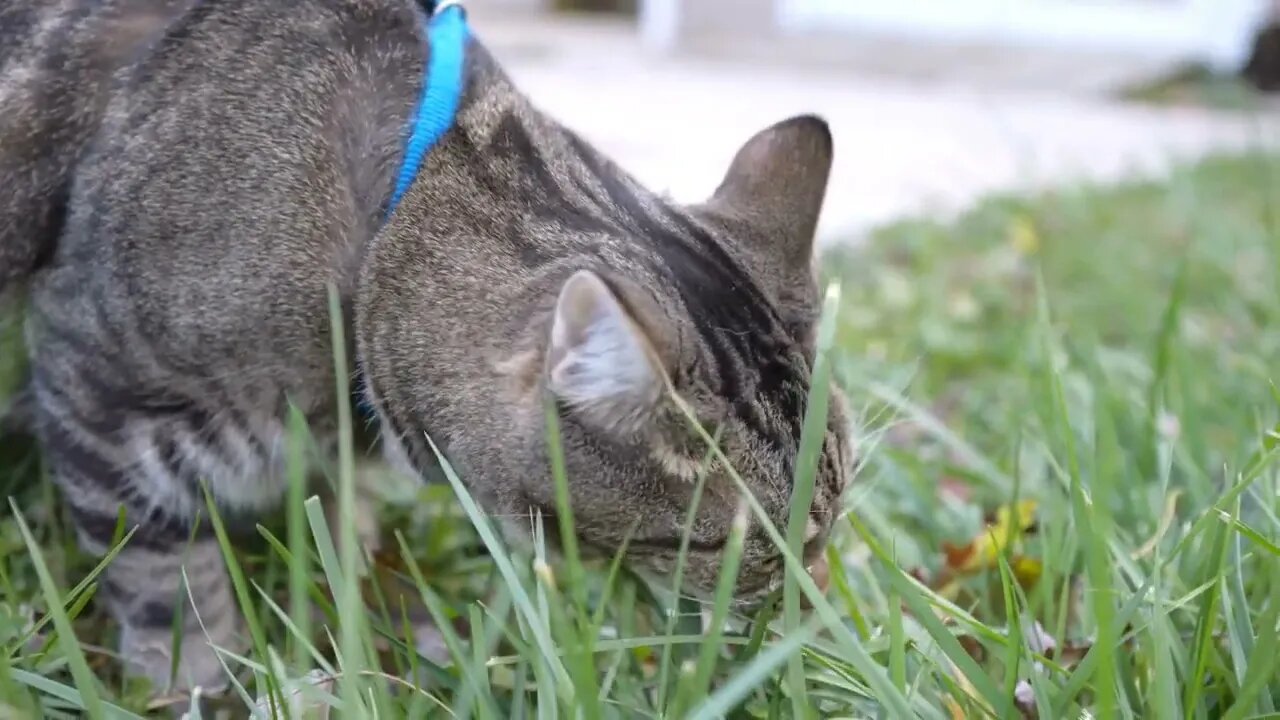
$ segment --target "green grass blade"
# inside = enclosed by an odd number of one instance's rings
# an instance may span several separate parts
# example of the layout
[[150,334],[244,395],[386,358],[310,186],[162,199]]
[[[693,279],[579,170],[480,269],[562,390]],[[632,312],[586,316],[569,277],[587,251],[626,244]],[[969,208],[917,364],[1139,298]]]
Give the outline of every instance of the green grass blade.
[[483,713],[480,717],[497,718],[501,715],[492,703],[492,699],[484,692],[484,684],[471,664],[467,662],[467,653],[444,608],[444,604],[437,594],[432,591],[422,576],[402,534],[397,531],[396,537],[400,547],[402,557],[437,629],[441,634],[452,657],[462,676],[468,704],[478,698]]
[[[676,597],[680,595],[686,566],[693,525],[702,502],[708,474],[715,459],[715,451],[718,447],[718,436],[711,439],[715,447],[710,447],[699,468],[695,481],[691,502],[685,517],[676,563],[672,576],[671,594]],[[674,648],[669,646],[664,648],[660,661],[656,707],[666,707],[671,670],[675,663]],[[667,615],[665,631],[667,635],[675,635],[680,618],[674,610]],[[706,436],[706,430],[691,416],[689,420],[697,426],[697,431]]]
[[709,630],[701,645],[692,686],[697,697],[703,697],[707,693],[716,667],[718,656],[724,646],[722,642],[724,627],[736,585],[747,531],[750,521],[749,509],[743,503],[735,516],[723,554],[719,580],[715,596]]
[[[77,682],[77,689],[54,681],[41,675],[19,669],[12,669],[12,676],[14,680],[37,691],[64,701],[79,709],[84,710],[88,716],[90,711],[81,685]],[[114,720],[144,720],[143,717],[111,703],[101,702],[102,716]]]
[[359,582],[362,559],[356,529],[355,470],[348,359],[340,294],[331,283],[328,288],[330,323],[337,403],[338,435],[338,546],[339,562],[344,574],[344,583],[333,588],[339,613],[339,640],[344,661],[340,692],[349,713],[364,707],[365,682],[363,673],[370,665],[365,655],[365,609]]
[[309,635],[303,634],[301,625],[275,602],[265,590],[254,583],[254,587],[263,603],[276,617],[290,634],[303,654],[302,660],[298,664],[299,668],[304,667],[310,662],[314,662],[319,668],[330,675],[336,676],[338,671],[329,663],[327,659],[314,644]]
[[100,695],[97,681],[88,665],[65,610],[62,599],[40,549],[25,520],[15,500],[10,498],[10,508],[28,552],[38,578],[40,587],[53,622],[63,654],[67,662],[85,711],[90,720],[101,720],[107,717],[105,705]]
[[1243,720],[1256,712],[1261,716],[1272,711],[1253,707],[1265,693],[1270,694],[1276,690],[1276,680],[1280,673],[1277,668],[1280,663],[1280,642],[1276,630],[1280,617],[1280,573],[1272,571],[1271,576],[1263,581],[1269,581],[1271,589],[1266,608],[1260,614],[1258,626],[1263,628],[1248,659],[1245,679],[1234,703],[1224,716],[1224,720]]
[[[311,613],[309,604],[310,566],[310,554],[307,544],[307,530],[305,503],[307,469],[304,452],[307,427],[305,418],[299,409],[291,405],[289,410],[286,452],[286,465],[288,484],[286,499],[286,514],[287,534],[290,559],[287,564],[290,614],[296,627],[295,638],[306,641],[309,646],[311,635]],[[293,661],[298,669],[305,666],[308,652],[301,641],[294,645]]]
[[512,593],[514,601],[534,638],[535,643],[551,668],[557,695],[571,705],[574,701],[574,690],[566,669],[556,653],[555,645],[541,620],[540,615],[521,582],[505,546],[490,523],[487,516],[476,502],[432,439],[428,435],[426,439],[437,457],[446,478],[452,487],[460,503],[476,529]]
[[1234,514],[1218,509],[1217,514],[1221,520],[1229,525],[1238,533],[1247,538],[1265,552],[1280,559],[1280,547],[1268,539],[1260,532],[1239,519],[1238,514]]
[[[850,631],[805,570],[801,561],[790,551],[785,539],[775,526],[758,500],[724,454],[705,432],[700,432],[724,467],[726,473],[742,494],[757,520],[778,549],[789,570],[795,574],[795,580],[843,651],[876,692],[879,699],[886,704],[895,715],[905,717],[910,715],[909,705],[905,697],[893,684],[884,668],[874,661],[856,636]],[[677,404],[689,419],[697,423],[694,414],[678,396],[673,396]]]
[[[252,600],[251,591],[212,496],[207,487],[202,485],[209,519],[226,566],[239,607],[248,627],[254,650],[259,658],[267,658],[268,642]],[[268,672],[264,677],[267,684],[266,693],[272,702],[284,703],[278,680]],[[194,607],[196,598],[188,598]],[[184,586],[189,590],[184,572]]]
[[815,624],[809,623],[800,626],[782,640],[757,655],[732,678],[708,697],[687,716],[688,720],[707,720],[724,717],[754,689],[758,686],[781,665],[799,653],[803,647],[816,633]]
[[[572,603],[566,620],[574,626],[565,630],[565,635],[573,636],[569,641],[575,649],[575,654],[569,659],[579,710],[586,720],[595,720],[601,716],[598,681],[592,663],[594,637],[587,601],[585,576],[579,551],[569,487],[569,481],[565,464],[556,404],[549,400],[544,404],[544,412],[550,468],[555,489],[556,516],[563,559],[562,565],[566,570],[568,590]],[[562,609],[557,603],[556,611],[561,613]]]
[[854,515],[850,515],[850,521],[859,535],[881,563],[894,590],[907,605],[916,621],[922,625],[947,657],[965,676],[992,708],[1000,708],[1008,702],[989,676],[966,651],[951,631],[947,629],[933,611],[930,600],[926,598],[925,591],[903,573],[866,526]]
[[901,600],[897,593],[891,592],[889,596],[889,613],[888,628],[890,639],[890,653],[889,662],[890,674],[895,686],[904,691],[907,689],[906,643]]
[[[1218,620],[1218,609],[1225,580],[1220,576],[1209,579],[1210,587],[1201,602],[1189,666],[1188,675],[1189,680],[1184,691],[1184,717],[1190,720],[1197,717],[1203,686],[1199,679],[1204,677],[1212,658],[1216,654],[1214,637]],[[1211,532],[1209,545],[1210,550],[1211,567],[1215,573],[1224,565],[1227,551],[1228,528],[1224,525],[1218,525]]]
[[[835,336],[836,323],[839,315],[840,286],[834,283],[827,290],[818,326],[815,347],[815,356],[794,476],[786,540],[791,554],[799,558],[804,557],[805,532],[809,522],[818,466],[827,434],[831,369],[829,356]],[[810,715],[802,657],[796,655],[789,659],[787,672],[794,716],[801,719]],[[800,625],[800,589],[792,576],[796,571],[788,568],[784,586],[784,627],[789,632]]]

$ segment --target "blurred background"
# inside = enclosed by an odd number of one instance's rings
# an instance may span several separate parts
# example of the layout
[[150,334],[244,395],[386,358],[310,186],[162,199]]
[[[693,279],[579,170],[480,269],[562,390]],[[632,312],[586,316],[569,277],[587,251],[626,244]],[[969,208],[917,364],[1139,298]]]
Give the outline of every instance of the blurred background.
[[1277,103],[1256,90],[1280,83],[1280,41],[1274,28],[1280,4],[1272,0],[469,0],[476,28],[537,103],[594,141],[644,181],[681,199],[697,199],[710,191],[737,145],[757,129],[795,112],[819,112],[832,123],[838,154],[821,232],[823,242],[845,240],[903,214],[951,212],[969,206],[985,192],[1053,185],[1076,179],[1107,180],[1164,170],[1169,161],[1272,142],[1275,123],[1255,111]]

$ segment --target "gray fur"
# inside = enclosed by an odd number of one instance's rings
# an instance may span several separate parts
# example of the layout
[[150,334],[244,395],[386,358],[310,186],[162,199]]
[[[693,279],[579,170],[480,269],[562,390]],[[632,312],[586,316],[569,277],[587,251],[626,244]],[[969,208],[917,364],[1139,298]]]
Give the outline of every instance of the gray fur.
[[[703,205],[683,208],[647,191],[578,137],[538,111],[515,89],[478,40],[470,44],[462,110],[385,227],[381,223],[409,114],[418,96],[427,51],[412,0],[204,0],[164,27],[156,42],[138,42],[100,105],[96,92],[73,93],[94,127],[57,148],[59,173],[71,180],[65,225],[0,236],[0,253],[21,260],[11,278],[29,281],[28,337],[39,435],[88,548],[102,550],[121,504],[140,529],[105,577],[127,656],[143,674],[167,683],[168,656],[155,639],[171,623],[184,553],[192,597],[216,645],[243,647],[230,594],[205,523],[192,531],[202,479],[222,509],[234,516],[264,513],[283,495],[283,417],[289,401],[303,410],[321,438],[333,439],[335,398],[327,289],[332,283],[348,311],[348,334],[381,422],[383,452],[424,477],[435,465],[425,436],[438,443],[485,506],[515,538],[528,531],[531,513],[555,508],[545,445],[544,402],[558,401],[577,532],[584,548],[610,556],[630,533],[629,564],[640,573],[662,577],[673,565],[703,448],[665,391],[672,388],[721,436],[723,449],[776,522],[785,527],[810,367],[817,289],[811,264],[812,236],[831,161],[831,138],[823,121],[801,116],[768,128],[746,144],[716,194]],[[723,468],[713,470],[693,531],[686,589],[704,595],[714,586],[720,552],[739,501]],[[839,402],[832,409],[813,508],[812,561],[831,527],[852,461]],[[744,607],[757,602],[782,580],[778,552],[756,527],[750,533],[737,593]],[[188,617],[178,684],[215,684],[220,672]],[[597,382],[617,346],[645,353],[625,382]],[[55,182],[28,186],[28,202],[53,202]],[[29,100],[32,117],[63,112],[58,103]],[[557,316],[568,330],[551,343]]]
[[132,59],[191,0],[8,0],[0,5],[0,189],[0,292],[1,297],[9,284],[30,272],[52,245],[59,230],[73,164],[97,128],[114,73]]

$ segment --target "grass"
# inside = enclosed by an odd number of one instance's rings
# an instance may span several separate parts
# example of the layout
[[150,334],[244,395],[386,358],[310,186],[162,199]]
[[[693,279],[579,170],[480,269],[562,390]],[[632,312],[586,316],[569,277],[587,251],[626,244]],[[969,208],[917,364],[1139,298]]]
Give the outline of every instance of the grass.
[[[730,622],[705,629],[694,606],[633,581],[617,563],[554,562],[541,538],[532,548],[508,548],[450,470],[445,485],[403,489],[385,524],[396,529],[362,575],[354,551],[351,511],[330,527],[317,501],[294,491],[281,518],[228,555],[239,570],[238,595],[257,621],[253,657],[226,659],[242,680],[228,706],[303,693],[312,718],[333,707],[344,717],[851,717],[1230,718],[1275,717],[1280,704],[1277,632],[1280,616],[1280,391],[1273,382],[1280,345],[1280,158],[1250,155],[1218,158],[1178,170],[1168,182],[1061,190],[1032,197],[991,198],[954,222],[908,221],[878,230],[862,247],[830,252],[823,266],[840,291],[830,295],[822,333],[825,363],[857,408],[863,465],[829,555],[835,561],[825,600],[803,573],[791,573],[785,606],[776,617],[736,618],[721,592],[707,611]],[[95,562],[76,553],[68,525],[29,448],[8,439],[0,481],[22,511],[0,521],[0,717],[124,717],[187,709],[182,700],[148,700],[146,688],[122,680],[110,652],[111,630],[93,599]],[[333,469],[341,506],[351,507],[351,463]],[[429,625],[441,628],[438,653],[414,650]],[[771,528],[780,547],[796,539],[789,528]],[[808,615],[794,611],[802,594],[816,606]]]

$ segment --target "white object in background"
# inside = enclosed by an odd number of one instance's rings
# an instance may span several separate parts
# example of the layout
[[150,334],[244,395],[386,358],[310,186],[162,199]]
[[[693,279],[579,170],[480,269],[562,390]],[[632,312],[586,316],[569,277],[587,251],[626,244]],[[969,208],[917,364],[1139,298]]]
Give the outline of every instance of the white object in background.
[[[1246,61],[1255,32],[1268,15],[1268,0],[892,0],[778,0],[778,22],[785,33],[796,35],[815,30],[881,31],[948,41],[1054,45],[1067,49],[1122,51],[1165,59],[1203,62],[1218,70],[1236,70]],[[661,1],[678,4],[677,0]]]
[[686,36],[705,33],[725,33],[751,38],[776,32],[780,27],[781,0],[640,0],[638,11],[641,40],[646,49],[664,52],[679,48]]

